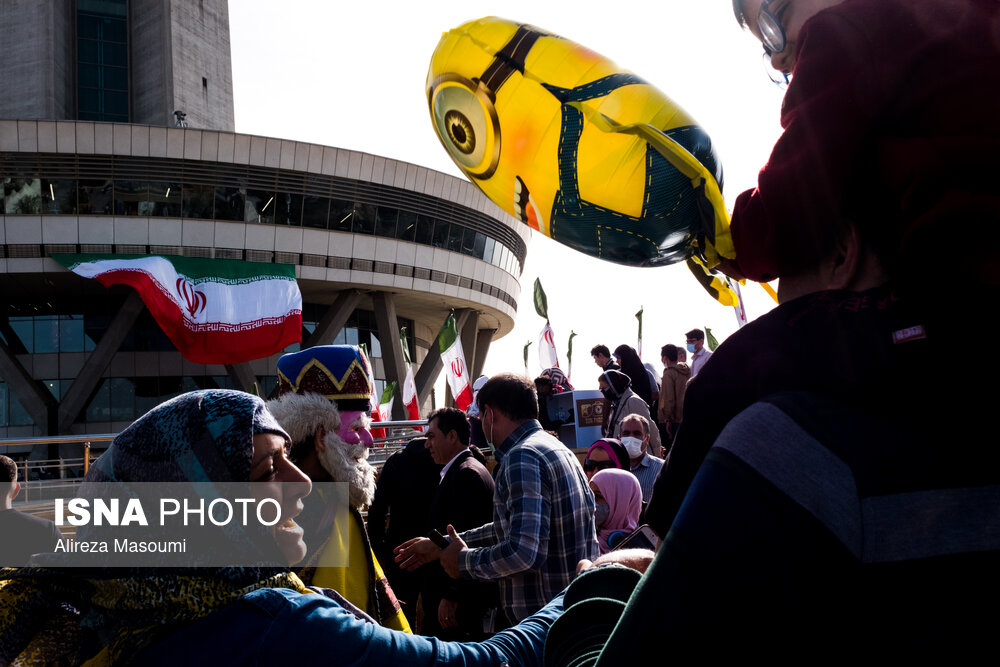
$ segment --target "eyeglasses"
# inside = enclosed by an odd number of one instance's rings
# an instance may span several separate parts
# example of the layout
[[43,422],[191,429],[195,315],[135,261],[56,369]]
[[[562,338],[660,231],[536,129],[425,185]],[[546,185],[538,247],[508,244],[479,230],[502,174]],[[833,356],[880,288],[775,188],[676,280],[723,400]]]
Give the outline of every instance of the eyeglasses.
[[[786,88],[790,81],[790,76],[773,67],[771,59],[772,55],[783,52],[787,45],[787,39],[781,23],[780,16],[770,11],[769,7],[774,0],[764,0],[760,8],[757,19],[757,25],[761,40],[764,46],[763,63],[766,72],[771,81],[781,88]],[[779,15],[784,13],[783,6]]]
[[773,67],[771,60],[771,54],[765,49],[762,62],[766,73],[772,82],[780,88],[784,89],[788,86],[791,80],[791,76]]
[[614,462],[609,460],[605,461],[594,461],[590,459],[585,459],[583,465],[584,471],[589,472],[597,470],[601,470],[611,468],[615,468],[616,466]]
[[760,8],[757,19],[757,24],[761,39],[764,45],[765,52],[768,56],[784,51],[786,44],[786,36],[780,20],[779,16],[771,12],[769,7],[774,0],[764,0]]

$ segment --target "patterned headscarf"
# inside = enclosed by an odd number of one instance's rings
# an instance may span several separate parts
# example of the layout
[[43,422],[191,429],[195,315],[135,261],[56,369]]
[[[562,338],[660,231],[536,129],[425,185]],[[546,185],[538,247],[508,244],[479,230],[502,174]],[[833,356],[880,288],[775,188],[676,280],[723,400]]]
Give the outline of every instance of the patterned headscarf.
[[[291,572],[271,569],[232,567],[217,569],[83,569],[33,568],[0,570],[0,665],[19,660],[26,664],[79,663],[88,660],[97,665],[125,662],[143,649],[259,588],[288,588],[305,593],[303,583]],[[80,492],[93,482],[249,481],[254,434],[273,433],[288,438],[259,398],[237,391],[207,390],[185,394],[159,405],[123,431],[91,469]]]
[[549,378],[553,386],[553,393],[561,393],[565,391],[573,391],[573,387],[564,373],[557,367],[552,367],[542,371],[540,376]]

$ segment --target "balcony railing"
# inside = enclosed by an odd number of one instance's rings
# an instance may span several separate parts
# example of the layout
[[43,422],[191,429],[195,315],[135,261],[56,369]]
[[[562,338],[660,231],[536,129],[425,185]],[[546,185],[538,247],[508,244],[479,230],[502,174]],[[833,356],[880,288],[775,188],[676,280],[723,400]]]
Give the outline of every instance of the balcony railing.
[[[83,449],[81,456],[50,459],[31,459],[17,460],[18,476],[22,490],[15,502],[19,506],[31,506],[31,511],[35,511],[37,505],[43,513],[54,498],[73,495],[89,469],[90,464],[104,452],[117,434],[89,435],[27,438],[21,439],[0,439],[0,454],[9,455],[23,453],[39,445],[81,444]],[[413,428],[426,426],[427,420],[373,422],[370,428],[385,428],[388,436],[375,439],[375,445],[370,452],[369,462],[378,469],[391,454],[404,447],[408,441],[421,434]]]

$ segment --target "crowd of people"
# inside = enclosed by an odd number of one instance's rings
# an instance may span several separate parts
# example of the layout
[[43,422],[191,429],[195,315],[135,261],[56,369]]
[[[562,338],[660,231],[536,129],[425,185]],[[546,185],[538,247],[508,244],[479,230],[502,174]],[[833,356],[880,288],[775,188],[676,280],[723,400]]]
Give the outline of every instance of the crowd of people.
[[[354,347],[311,348],[279,361],[280,396],[269,403],[241,392],[200,390],[163,403],[123,431],[90,470],[83,486],[112,481],[273,481],[282,522],[240,544],[264,565],[207,569],[63,569],[60,554],[0,572],[0,664],[279,664],[323,660],[346,664],[641,664],[659,656],[673,660],[806,660],[963,661],[987,656],[998,615],[989,603],[1000,593],[1000,450],[990,442],[992,398],[980,379],[997,366],[995,346],[979,346],[974,363],[953,365],[947,392],[931,381],[930,363],[955,348],[955,332],[998,282],[1000,209],[994,149],[1000,149],[1000,6],[995,0],[732,0],[737,20],[762,42],[767,61],[790,79],[781,114],[784,131],[754,188],[737,197],[731,226],[737,257],[719,265],[730,277],[779,281],[779,306],[734,334],[711,354],[700,329],[688,331],[685,346],[664,344],[659,384],[629,346],[592,348],[609,408],[603,436],[588,448],[583,463],[540,423],[539,399],[573,389],[563,374],[550,371],[534,382],[509,373],[477,381],[474,415],[443,409],[431,414],[426,436],[386,464],[381,491],[368,461],[370,373]],[[643,522],[661,539],[655,551],[613,549]],[[324,480],[347,485],[347,510],[310,489]],[[478,436],[494,456],[492,473],[469,444]],[[0,479],[8,512],[18,481]],[[348,566],[331,566],[324,556],[350,552]],[[419,485],[398,469],[426,475]],[[375,504],[366,527],[360,511]]]

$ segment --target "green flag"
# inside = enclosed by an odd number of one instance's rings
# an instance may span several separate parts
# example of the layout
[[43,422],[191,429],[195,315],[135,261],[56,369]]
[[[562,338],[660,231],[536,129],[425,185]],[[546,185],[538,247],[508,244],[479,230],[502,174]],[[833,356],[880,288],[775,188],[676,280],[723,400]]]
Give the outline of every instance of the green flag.
[[409,365],[411,361],[409,354],[409,350],[406,332],[406,327],[401,327],[399,334],[401,346],[405,364]]
[[540,279],[536,278],[534,285],[534,306],[538,315],[548,321],[549,317],[547,311],[547,299],[544,291],[540,283]]
[[528,349],[533,342],[529,339],[524,346],[523,351],[523,359],[524,363],[525,375],[528,375]]
[[[383,389],[380,400],[380,405],[384,405],[390,402],[392,399],[397,387],[397,381],[392,381]],[[388,418],[388,415],[385,416]]]
[[706,341],[710,351],[714,352],[719,345],[717,340],[712,333],[710,328],[706,326],[705,328],[706,336]]

